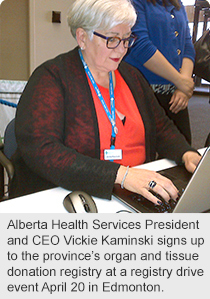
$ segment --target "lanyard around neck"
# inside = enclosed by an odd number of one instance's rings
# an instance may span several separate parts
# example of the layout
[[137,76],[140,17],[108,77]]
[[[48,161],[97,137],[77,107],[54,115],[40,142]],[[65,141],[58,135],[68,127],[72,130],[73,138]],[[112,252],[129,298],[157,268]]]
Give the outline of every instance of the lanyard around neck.
[[112,128],[111,140],[111,144],[110,148],[113,149],[115,148],[115,141],[117,132],[116,121],[115,101],[114,95],[114,91],[112,74],[113,73],[109,72],[109,88],[110,100],[111,114],[100,91],[91,73],[89,68],[86,63],[82,54],[81,49],[79,49],[79,54],[84,67],[85,71],[89,78],[92,84],[101,103],[104,109],[111,124]]

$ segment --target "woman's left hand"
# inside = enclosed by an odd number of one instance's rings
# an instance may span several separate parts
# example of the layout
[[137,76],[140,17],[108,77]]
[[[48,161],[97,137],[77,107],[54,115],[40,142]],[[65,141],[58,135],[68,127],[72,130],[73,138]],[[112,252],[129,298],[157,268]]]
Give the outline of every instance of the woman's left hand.
[[201,158],[201,157],[198,153],[190,151],[187,152],[183,155],[182,159],[185,165],[185,167],[189,172],[193,173],[199,162]]
[[171,105],[170,107],[170,111],[176,114],[180,111],[185,109],[186,108],[187,108],[189,100],[189,97],[181,91],[177,89],[174,93],[169,103]]

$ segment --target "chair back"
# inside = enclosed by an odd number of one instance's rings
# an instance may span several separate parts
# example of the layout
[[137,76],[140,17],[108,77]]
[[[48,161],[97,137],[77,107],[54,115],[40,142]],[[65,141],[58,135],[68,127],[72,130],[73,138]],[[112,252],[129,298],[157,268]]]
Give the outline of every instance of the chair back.
[[[14,168],[13,164],[10,160],[12,156],[15,152],[17,145],[15,135],[15,119],[13,119],[7,126],[5,131],[4,138],[4,143],[1,144],[0,153],[0,201],[5,200],[9,198],[9,194],[8,192],[10,183],[14,175]],[[7,175],[7,180],[6,177],[6,173]]]
[[4,139],[4,153],[8,159],[11,159],[12,155],[15,153],[17,146],[15,134],[15,117],[14,119],[10,121],[5,130]]

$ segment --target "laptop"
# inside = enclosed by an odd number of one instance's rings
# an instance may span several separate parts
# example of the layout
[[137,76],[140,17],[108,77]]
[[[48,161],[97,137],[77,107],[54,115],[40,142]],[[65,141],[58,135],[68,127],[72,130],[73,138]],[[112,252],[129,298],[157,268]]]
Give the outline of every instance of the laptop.
[[[172,180],[175,186],[177,187],[181,194],[177,202],[170,200],[169,204],[164,202],[160,205],[156,205],[151,202],[145,198],[141,195],[140,195],[121,188],[119,184],[114,187],[113,194],[116,197],[121,201],[139,213],[199,213],[210,212],[210,147],[208,147],[204,153],[196,169],[192,175],[186,170],[184,166],[175,166],[158,172]],[[156,195],[158,198],[160,197]]]

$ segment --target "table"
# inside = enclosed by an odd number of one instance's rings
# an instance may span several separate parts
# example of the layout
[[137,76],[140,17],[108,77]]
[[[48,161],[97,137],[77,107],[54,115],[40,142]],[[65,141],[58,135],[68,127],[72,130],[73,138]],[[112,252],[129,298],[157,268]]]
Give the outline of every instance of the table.
[[[55,188],[15,198],[11,200],[0,202],[0,213],[67,213],[63,205],[63,201],[65,197],[70,191],[59,187]],[[135,213],[135,211],[124,204],[120,201],[114,196],[112,196],[112,200],[104,199],[93,197],[97,206],[99,213],[123,213],[131,212]],[[141,168],[157,171],[175,166],[175,162],[167,159],[162,159],[151,162],[136,167]],[[202,155],[204,149],[198,150]]]

